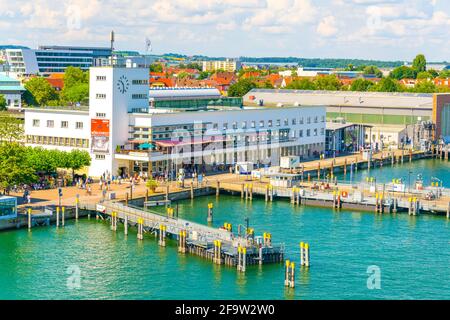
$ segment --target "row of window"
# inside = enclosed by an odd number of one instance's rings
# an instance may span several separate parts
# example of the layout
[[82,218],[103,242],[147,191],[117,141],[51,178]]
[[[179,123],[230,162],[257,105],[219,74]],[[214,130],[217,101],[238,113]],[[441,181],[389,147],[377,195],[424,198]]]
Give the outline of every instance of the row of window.
[[[300,117],[299,119],[293,118],[290,120],[286,118],[282,120],[278,119],[274,121],[269,119],[267,122],[267,127],[278,126],[276,127],[282,126],[297,125],[297,123],[301,125],[305,123],[304,118]],[[319,116],[313,117],[306,117],[306,124],[316,123],[320,122],[319,121]],[[247,121],[242,121],[240,128],[243,129],[247,129],[248,125]],[[266,123],[264,120],[260,120],[258,124],[259,124],[259,128],[264,128]],[[239,127],[238,122],[233,122],[231,127],[236,130]],[[250,121],[250,128],[256,128],[256,121]],[[212,126],[213,129],[218,130],[219,128],[219,124],[215,122]],[[228,123],[223,123],[223,130],[228,130]],[[320,120],[323,124],[325,121],[325,116],[322,116]]]
[[[142,80],[132,80],[132,84],[135,85],[148,85],[148,80],[144,80],[146,79]],[[107,77],[105,76],[96,76],[96,80],[99,81],[106,81],[107,79]]]
[[[55,126],[55,121],[53,120],[47,120],[46,123],[46,127],[49,128],[54,128]],[[84,125],[84,123],[80,121],[81,122],[76,121],[78,122],[75,122],[75,129],[83,129]],[[67,121],[61,121],[60,124],[60,128],[69,128],[69,122]],[[33,119],[33,127],[40,127],[40,119]]]
[[89,140],[87,139],[70,138],[64,137],[41,136],[32,135],[26,135],[26,142],[32,144],[52,145],[59,146],[75,147],[84,148],[89,148]]

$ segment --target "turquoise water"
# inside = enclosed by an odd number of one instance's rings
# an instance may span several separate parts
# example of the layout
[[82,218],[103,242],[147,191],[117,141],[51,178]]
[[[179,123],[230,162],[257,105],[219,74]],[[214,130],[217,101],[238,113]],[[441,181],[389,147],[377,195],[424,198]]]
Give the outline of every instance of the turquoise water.
[[[284,270],[281,264],[249,267],[244,275],[229,267],[215,265],[196,256],[178,254],[175,241],[170,240],[166,248],[159,247],[155,238],[147,234],[144,241],[138,243],[134,229],[125,237],[121,225],[117,232],[112,232],[107,222],[98,222],[94,219],[68,223],[64,229],[57,230],[54,226],[34,228],[30,234],[25,230],[15,230],[0,233],[0,299],[450,299],[450,222],[443,217],[421,215],[414,218],[404,214],[380,216],[376,214],[306,207],[293,207],[287,199],[266,204],[262,198],[247,202],[237,197],[221,195],[179,202],[179,216],[197,222],[206,223],[207,203],[214,202],[214,226],[219,226],[226,222],[232,223],[235,229],[247,216],[258,234],[271,231],[273,242],[285,242],[288,258],[296,262],[296,289],[285,289],[283,285]],[[307,270],[299,270],[299,241],[309,242],[311,247],[311,267]],[[367,286],[367,267],[377,265],[381,272],[381,289],[369,290]],[[80,287],[72,289],[68,268],[80,269]],[[385,166],[383,175],[391,175]]]
[[392,166],[389,164],[384,164],[383,168],[377,165],[376,169],[364,170],[359,169],[358,172],[351,174],[349,168],[347,168],[347,175],[339,174],[337,175],[338,179],[349,181],[365,181],[366,177],[375,177],[379,183],[390,183],[394,179],[402,179],[407,185],[409,182],[409,178],[411,178],[411,185],[413,188],[417,175],[421,174],[425,185],[429,186],[433,178],[437,178],[442,181],[444,187],[450,188],[450,161],[445,161],[437,159],[425,159],[414,161],[410,163],[405,159],[404,165],[396,165]]

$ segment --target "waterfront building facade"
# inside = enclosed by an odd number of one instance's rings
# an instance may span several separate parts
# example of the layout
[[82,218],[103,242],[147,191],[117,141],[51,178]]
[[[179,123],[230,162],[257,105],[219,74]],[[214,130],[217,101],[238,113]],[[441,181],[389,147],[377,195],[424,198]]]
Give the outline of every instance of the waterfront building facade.
[[252,89],[244,98],[244,105],[272,106],[277,105],[314,105],[327,107],[327,120],[330,121],[341,118],[350,123],[369,125],[373,126],[371,133],[365,132],[365,143],[376,142],[386,145],[406,143],[408,141],[416,146],[423,140],[433,140],[450,136],[450,132],[445,125],[447,115],[450,105],[450,94],[389,93],[375,92],[323,91],[299,90]]
[[[25,133],[27,145],[68,150],[76,148],[88,151],[93,159],[88,173],[96,178],[105,172],[124,175],[136,172],[173,173],[180,167],[201,168],[206,171],[244,161],[261,165],[265,164],[278,165],[280,155],[299,155],[306,159],[316,157],[325,150],[325,107],[306,107],[266,108],[252,107],[248,108],[220,106],[219,102],[215,105],[202,108],[177,108],[171,107],[157,108],[149,103],[148,69],[144,68],[123,68],[111,67],[95,67],[90,69],[90,105],[87,109],[65,107],[31,108],[25,109]],[[160,95],[160,101],[170,102],[171,90],[166,90],[166,99]],[[220,100],[212,92],[207,95],[209,100]]]

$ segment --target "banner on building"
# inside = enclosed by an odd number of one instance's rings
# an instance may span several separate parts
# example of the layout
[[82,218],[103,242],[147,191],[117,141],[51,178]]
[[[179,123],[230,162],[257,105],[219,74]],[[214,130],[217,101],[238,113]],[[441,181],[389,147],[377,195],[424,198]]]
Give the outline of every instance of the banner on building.
[[91,139],[92,137],[91,150],[94,152],[105,152],[105,153],[109,152],[110,127],[110,121],[103,119],[91,119]]

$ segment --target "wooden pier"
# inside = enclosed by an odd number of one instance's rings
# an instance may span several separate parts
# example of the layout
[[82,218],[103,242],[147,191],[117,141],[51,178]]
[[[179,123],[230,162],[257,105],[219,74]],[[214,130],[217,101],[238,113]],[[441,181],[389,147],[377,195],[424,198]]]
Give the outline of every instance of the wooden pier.
[[[248,180],[248,181],[238,183],[234,182],[220,182],[220,192],[230,193],[237,195],[241,194],[242,199],[250,201],[256,196],[264,198],[266,202],[272,201],[277,198],[282,199],[288,199],[293,205],[303,205],[353,210],[371,211],[377,213],[385,213],[408,212],[409,215],[416,215],[422,213],[445,214],[448,219],[450,212],[450,189],[439,188],[440,199],[432,200],[425,200],[426,193],[431,190],[437,192],[430,187],[419,190],[412,190],[409,192],[395,192],[392,184],[379,184],[357,183],[353,184],[340,182],[336,185],[330,181],[315,182],[313,181],[307,182],[291,188],[277,187],[271,185],[267,182],[255,181]],[[320,189],[325,185],[329,187],[325,190]],[[218,185],[212,183],[210,187],[213,188]]]
[[254,230],[250,228],[237,234],[233,233],[231,224],[227,224],[222,228],[215,228],[170,216],[164,216],[158,213],[130,207],[118,202],[106,201],[97,205],[97,214],[111,221],[111,230],[116,231],[118,222],[124,223],[124,234],[128,234],[129,227],[137,227],[137,238],[142,240],[145,234],[153,235],[157,239],[160,246],[166,246],[166,238],[177,240],[179,253],[190,253],[211,261],[216,264],[222,264],[235,267],[241,272],[245,272],[246,266],[259,264],[278,263],[284,261],[284,244],[272,244],[271,233],[266,233],[262,236],[255,236]]

